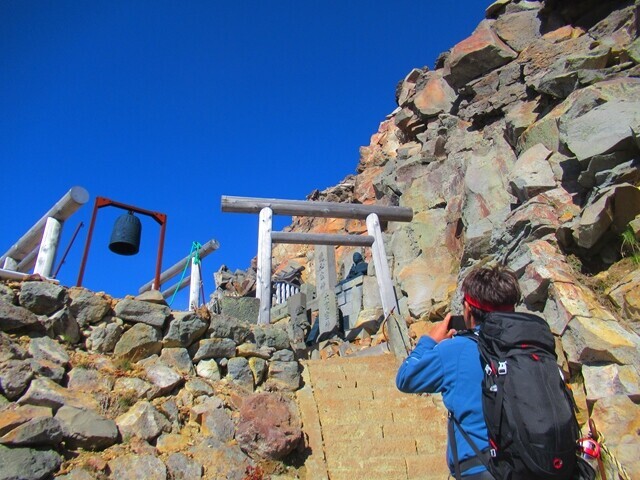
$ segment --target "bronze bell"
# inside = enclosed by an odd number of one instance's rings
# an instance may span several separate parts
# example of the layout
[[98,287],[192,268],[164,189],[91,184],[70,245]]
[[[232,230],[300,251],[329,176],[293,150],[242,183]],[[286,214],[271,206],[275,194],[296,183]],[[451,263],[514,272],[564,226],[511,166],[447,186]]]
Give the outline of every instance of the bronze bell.
[[139,249],[141,234],[141,221],[131,211],[118,217],[114,225],[110,239],[109,248],[112,252],[122,255],[134,255],[138,253]]

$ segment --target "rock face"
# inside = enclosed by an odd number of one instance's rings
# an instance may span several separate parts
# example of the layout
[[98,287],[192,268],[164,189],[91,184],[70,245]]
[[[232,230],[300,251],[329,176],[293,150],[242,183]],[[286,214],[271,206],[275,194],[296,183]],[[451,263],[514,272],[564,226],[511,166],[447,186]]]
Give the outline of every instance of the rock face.
[[[582,421],[606,408],[607,398],[628,398],[628,418],[637,419],[638,371],[639,294],[637,269],[640,168],[639,115],[640,88],[638,46],[640,14],[636,1],[605,2],[498,0],[487,9],[486,18],[471,35],[438,59],[434,69],[412,69],[396,88],[397,109],[383,121],[368,146],[361,147],[357,175],[346,178],[344,184],[311,194],[308,199],[364,204],[400,205],[414,209],[411,223],[390,223],[384,232],[391,274],[397,285],[399,311],[414,331],[425,331],[416,324],[439,319],[447,310],[459,311],[458,285],[471,266],[502,262],[518,274],[525,298],[520,308],[543,315],[558,338],[558,353],[569,361],[565,368],[578,398],[584,398]],[[289,230],[302,233],[362,233],[361,223],[307,218],[294,220]],[[278,270],[292,260],[305,267],[303,280],[314,279],[313,252],[307,247],[278,245],[273,249]],[[630,458],[628,439],[607,438],[617,459],[626,458],[629,477],[640,476],[636,461]],[[612,422],[602,429],[628,433],[633,420],[616,420],[614,415],[597,414],[596,422]],[[337,249],[338,266],[352,255],[352,248]]]

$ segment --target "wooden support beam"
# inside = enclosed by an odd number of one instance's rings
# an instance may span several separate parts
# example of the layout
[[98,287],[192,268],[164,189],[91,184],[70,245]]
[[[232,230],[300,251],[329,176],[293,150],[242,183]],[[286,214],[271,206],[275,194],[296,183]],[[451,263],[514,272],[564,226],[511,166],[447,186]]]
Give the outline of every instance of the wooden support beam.
[[[28,280],[32,275],[25,273],[14,271],[12,270],[0,269],[0,278],[12,280]],[[45,277],[47,281],[52,283],[59,284],[59,280]]]
[[[160,283],[162,284],[181,273],[185,267],[186,262],[190,261],[190,254],[160,274]],[[199,254],[201,260],[202,259],[219,248],[219,242],[213,239],[201,246]],[[151,289],[155,280],[151,280],[138,289],[140,294]]]
[[161,292],[162,296],[166,299],[173,295],[177,287],[177,291],[181,290],[185,287],[190,284],[191,277],[184,277],[180,283],[177,282]]
[[324,234],[299,233],[293,232],[273,232],[271,235],[272,242],[275,244],[302,244],[317,245],[340,246],[359,246],[370,247],[374,241],[373,237],[366,235],[346,235]]
[[16,271],[25,273],[31,270],[35,265],[39,249],[39,246],[36,246],[33,250],[22,259],[18,264],[16,268]]
[[47,277],[51,276],[61,232],[62,226],[62,222],[51,217],[49,217],[46,222],[44,231],[37,258],[34,273]]
[[71,188],[45,215],[4,254],[0,258],[0,263],[4,263],[5,259],[10,257],[19,262],[40,244],[47,219],[50,217],[63,222],[89,200],[89,193],[82,187],[77,186]]
[[270,324],[271,292],[272,256],[272,210],[267,207],[260,210],[259,221],[258,252],[257,261],[256,297],[260,299],[260,305],[259,316],[257,322],[259,324]]
[[374,263],[377,281],[380,292],[383,309],[387,321],[389,336],[389,342],[391,350],[397,358],[402,359],[408,355],[407,349],[409,345],[408,329],[404,320],[399,314],[399,310],[391,277],[385,250],[379,218],[374,214],[370,214],[367,218],[366,222],[369,235],[373,236],[375,240],[372,246],[372,255]]
[[411,208],[385,206],[327,202],[269,199],[245,197],[222,196],[221,204],[223,212],[248,213],[258,213],[264,208],[271,208],[272,214],[281,215],[304,216],[331,218],[366,219],[369,214],[373,213],[377,214],[380,221],[393,221],[410,222],[414,216]]
[[4,260],[4,264],[3,264],[2,268],[6,270],[10,270],[17,271],[18,262],[14,259],[10,257],[6,257]]

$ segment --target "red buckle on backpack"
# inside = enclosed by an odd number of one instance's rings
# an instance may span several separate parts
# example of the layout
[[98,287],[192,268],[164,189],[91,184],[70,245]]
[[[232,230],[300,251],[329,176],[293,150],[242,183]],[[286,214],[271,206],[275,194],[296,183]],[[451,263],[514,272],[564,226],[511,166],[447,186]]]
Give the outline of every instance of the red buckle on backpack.
[[554,458],[553,462],[553,466],[556,470],[560,470],[563,466],[563,462],[562,459],[558,458]]

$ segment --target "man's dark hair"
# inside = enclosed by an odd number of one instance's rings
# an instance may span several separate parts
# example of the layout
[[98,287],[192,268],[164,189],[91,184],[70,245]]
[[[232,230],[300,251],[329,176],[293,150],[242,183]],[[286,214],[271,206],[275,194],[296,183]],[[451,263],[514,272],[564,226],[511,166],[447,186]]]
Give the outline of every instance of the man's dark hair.
[[[521,291],[515,273],[509,269],[500,265],[492,267],[483,267],[473,269],[465,278],[462,283],[461,287],[462,293],[483,304],[498,307],[514,306],[521,301]],[[488,310],[478,308],[470,305],[472,314],[477,321],[483,321],[484,317]]]

